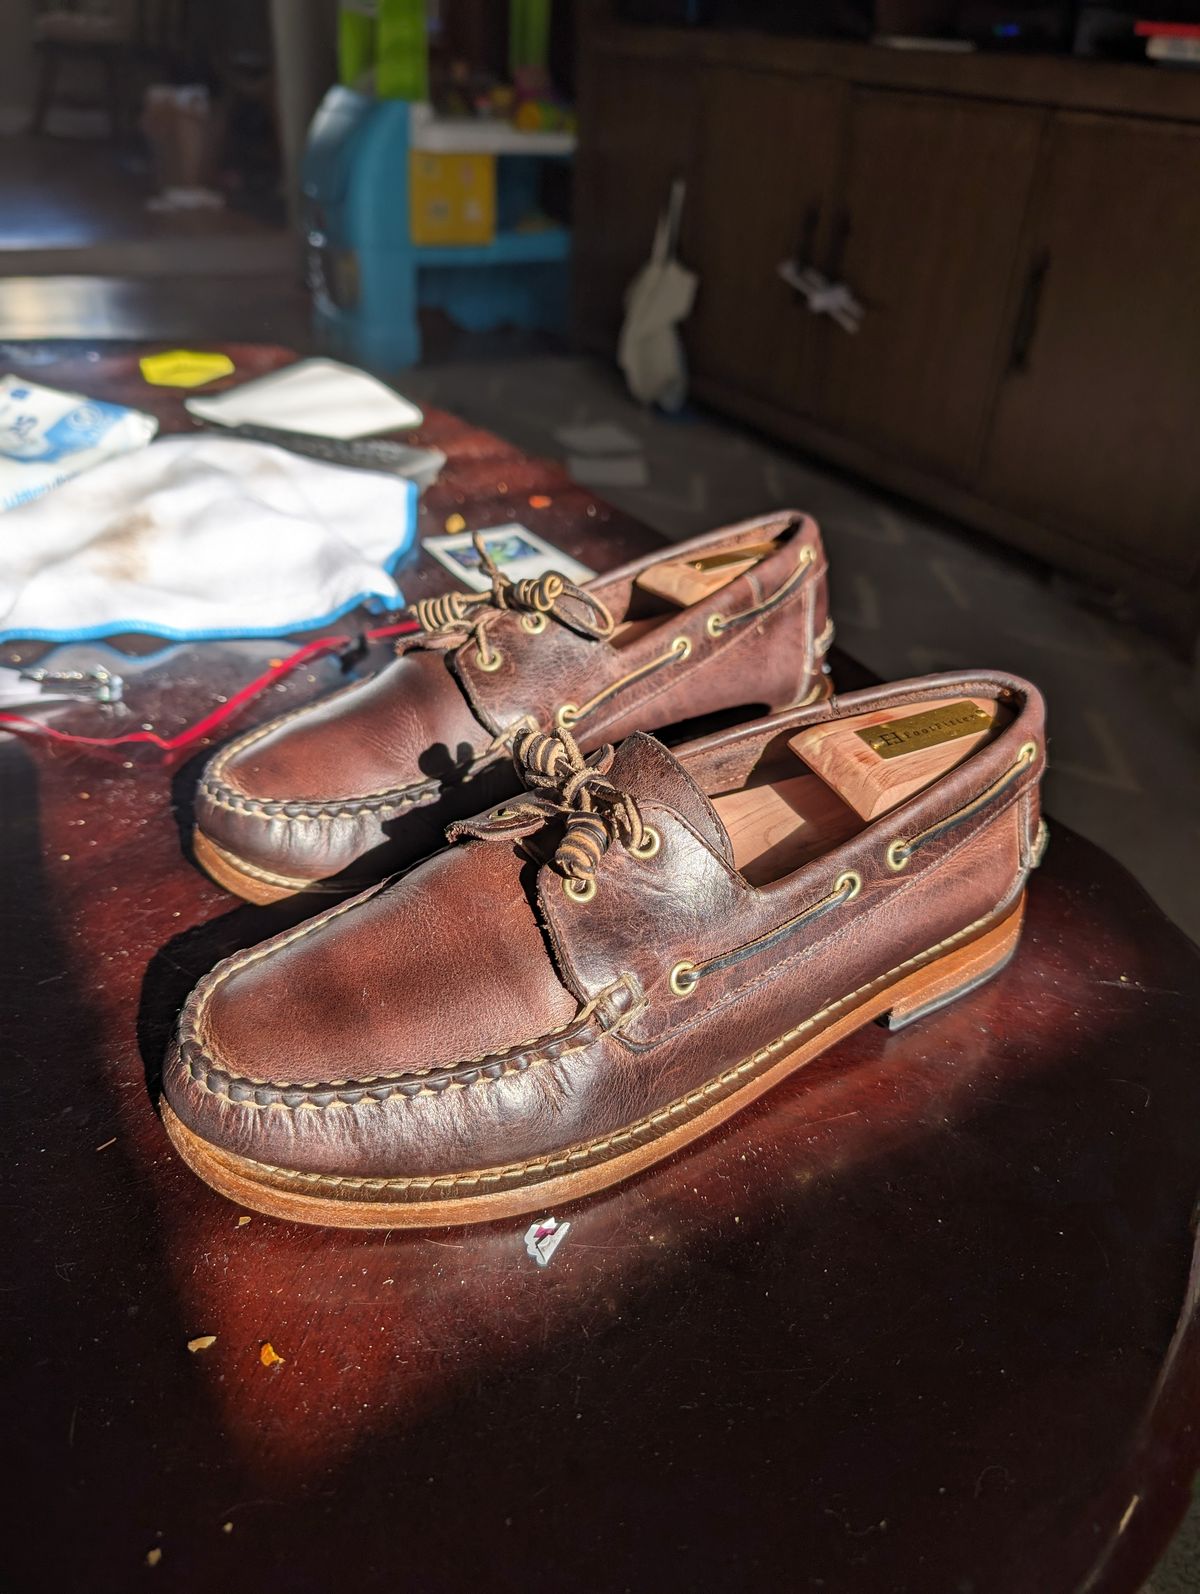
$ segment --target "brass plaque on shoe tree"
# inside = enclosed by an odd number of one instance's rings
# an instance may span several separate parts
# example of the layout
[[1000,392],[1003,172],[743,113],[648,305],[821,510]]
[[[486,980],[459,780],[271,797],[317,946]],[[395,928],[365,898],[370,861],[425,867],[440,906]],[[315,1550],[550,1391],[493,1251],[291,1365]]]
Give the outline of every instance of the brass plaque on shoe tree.
[[1010,711],[990,699],[958,698],[881,710],[811,727],[788,740],[792,750],[864,819],[877,818],[960,763],[1008,722]]
[[888,759],[909,754],[990,729],[995,714],[970,701],[962,700],[943,708],[930,709],[877,725],[857,730],[855,734],[881,758]]

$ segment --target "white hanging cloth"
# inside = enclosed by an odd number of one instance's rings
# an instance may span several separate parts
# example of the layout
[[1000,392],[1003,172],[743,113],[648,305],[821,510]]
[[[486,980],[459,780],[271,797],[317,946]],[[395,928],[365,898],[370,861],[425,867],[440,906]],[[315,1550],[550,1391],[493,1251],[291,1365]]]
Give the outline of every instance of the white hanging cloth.
[[697,287],[698,277],[682,265],[676,252],[686,184],[679,178],[673,183],[667,206],[657,222],[651,256],[630,285],[625,296],[625,317],[618,344],[618,360],[634,397],[644,404],[655,404],[668,411],[677,411],[685,403],[687,391],[686,363],[678,326],[691,311]]

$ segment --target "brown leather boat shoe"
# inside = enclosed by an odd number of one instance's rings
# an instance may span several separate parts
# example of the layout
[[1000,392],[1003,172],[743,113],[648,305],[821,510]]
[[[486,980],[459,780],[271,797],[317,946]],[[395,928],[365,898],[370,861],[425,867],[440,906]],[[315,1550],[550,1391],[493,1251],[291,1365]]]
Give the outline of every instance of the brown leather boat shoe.
[[[903,1024],[965,993],[1003,968],[1018,942],[1026,877],[1040,859],[1039,780],[1044,767],[1043,703],[1035,688],[1012,676],[951,674],[856,693],[695,741],[673,755],[644,733],[584,758],[568,735],[531,733],[517,743],[527,789],[508,803],[451,829],[452,845],[405,874],[219,965],[189,998],[165,1072],[163,1118],[176,1148],[201,1178],[242,1205],[285,1218],[353,1228],[459,1224],[545,1210],[614,1185],[694,1141],[852,1030],[878,1017]],[[867,820],[830,782],[878,812]]]
[[399,657],[375,677],[250,731],[216,753],[202,776],[195,802],[195,858],[218,883],[253,902],[268,902],[314,887],[342,892],[357,888],[440,847],[447,822],[473,814],[517,789],[510,753],[514,736],[531,728],[568,727],[587,750],[640,729],[659,729],[717,711],[745,709],[747,715],[825,695],[823,659],[830,641],[824,551],[815,522],[800,514],[782,513],[726,528],[654,554],[579,587],[555,574],[513,584],[480,552],[494,586],[488,594],[453,593],[415,605],[423,631],[399,644]]

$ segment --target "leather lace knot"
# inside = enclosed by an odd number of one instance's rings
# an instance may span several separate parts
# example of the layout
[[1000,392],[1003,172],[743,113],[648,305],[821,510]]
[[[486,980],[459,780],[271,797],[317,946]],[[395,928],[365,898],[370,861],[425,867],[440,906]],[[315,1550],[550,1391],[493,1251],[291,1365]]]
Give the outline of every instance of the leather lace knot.
[[554,865],[565,879],[583,883],[592,880],[601,859],[615,839],[631,849],[642,848],[647,830],[636,801],[607,778],[615,752],[608,744],[585,757],[568,730],[549,733],[533,730],[523,732],[514,743],[514,760],[527,792],[498,811],[452,827],[449,835],[466,834],[486,840],[504,840],[532,834],[553,818],[566,815],[566,822],[554,855]]
[[[554,570],[515,582],[505,575],[493,560],[480,533],[471,534],[483,571],[491,580],[491,590],[481,593],[451,592],[441,596],[420,600],[412,606],[421,629],[430,634],[465,641],[474,636],[480,665],[486,669],[495,669],[500,655],[489,643],[487,625],[499,612],[518,611],[545,620],[548,616],[582,635],[600,640],[612,634],[615,624],[612,614],[599,598]],[[574,600],[571,607],[564,606],[562,599]]]

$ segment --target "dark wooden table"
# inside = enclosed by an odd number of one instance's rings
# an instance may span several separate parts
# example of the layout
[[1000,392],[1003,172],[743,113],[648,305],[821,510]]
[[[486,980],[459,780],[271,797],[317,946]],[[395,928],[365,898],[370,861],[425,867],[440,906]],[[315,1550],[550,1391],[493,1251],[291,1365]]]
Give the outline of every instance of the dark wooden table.
[[[543,1272],[525,1254],[522,1222],[430,1233],[347,1233],[249,1220],[194,1179],[171,1152],[154,1110],[160,1057],[181,998],[216,958],[267,935],[298,910],[240,907],[188,865],[182,845],[191,772],[142,755],[105,758],[2,738],[4,911],[3,1336],[0,1364],[7,1458],[0,1584],[8,1591],[460,1591],[822,1591],[843,1594],[1133,1594],[1180,1518],[1200,1452],[1193,1206],[1200,1183],[1197,954],[1115,862],[1056,827],[1017,961],[987,988],[907,1032],[862,1031],[683,1157],[571,1210],[571,1233]],[[436,413],[421,431],[452,458],[421,512],[425,531],[459,511],[475,526],[518,517],[596,568],[648,546],[651,535],[538,461]],[[172,731],[252,675],[278,645],[186,648],[137,684],[136,718]],[[128,360],[109,356],[40,368],[43,379],[146,403],[179,426],[179,398],[145,391]],[[264,715],[342,678],[336,660],[321,660],[254,708]],[[400,577],[412,597],[444,580],[425,559]],[[242,373],[282,359],[277,351],[234,349]],[[95,730],[97,710],[78,708],[71,722]],[[285,1359],[264,1367],[264,1341]]]

